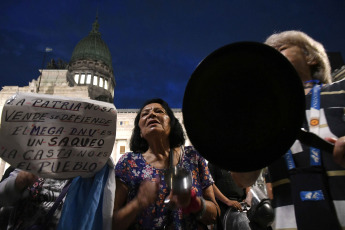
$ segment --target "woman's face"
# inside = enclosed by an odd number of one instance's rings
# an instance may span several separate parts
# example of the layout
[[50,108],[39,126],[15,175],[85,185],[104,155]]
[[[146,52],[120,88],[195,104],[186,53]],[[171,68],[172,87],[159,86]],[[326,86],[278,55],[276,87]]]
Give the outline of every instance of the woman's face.
[[138,125],[141,131],[141,137],[147,140],[147,138],[153,137],[158,134],[160,138],[163,135],[168,138],[171,129],[170,124],[170,118],[165,110],[160,103],[152,103],[147,105],[141,110],[140,117]]

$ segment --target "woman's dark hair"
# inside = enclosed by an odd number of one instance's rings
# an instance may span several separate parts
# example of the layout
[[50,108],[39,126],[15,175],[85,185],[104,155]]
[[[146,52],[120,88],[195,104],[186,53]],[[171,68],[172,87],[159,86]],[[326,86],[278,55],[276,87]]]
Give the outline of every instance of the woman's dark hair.
[[152,98],[154,99],[147,100],[140,109],[137,115],[136,116],[134,123],[134,129],[133,129],[131,138],[130,143],[130,150],[136,153],[142,153],[147,151],[149,146],[148,145],[147,141],[143,138],[141,137],[140,133],[140,129],[138,124],[140,119],[140,115],[142,111],[143,108],[147,105],[153,103],[159,103],[165,110],[170,118],[170,123],[171,129],[169,137],[170,148],[175,148],[183,145],[185,141],[185,136],[182,127],[180,123],[169,106],[168,103],[163,100],[159,98]]

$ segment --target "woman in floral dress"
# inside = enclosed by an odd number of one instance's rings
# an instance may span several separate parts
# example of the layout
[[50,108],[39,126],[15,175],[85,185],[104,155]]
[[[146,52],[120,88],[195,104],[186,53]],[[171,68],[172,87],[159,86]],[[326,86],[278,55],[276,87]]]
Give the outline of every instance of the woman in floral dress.
[[[151,99],[144,104],[136,117],[130,145],[132,151],[123,155],[119,160],[116,166],[116,189],[113,219],[113,229],[206,229],[206,225],[214,224],[220,209],[216,203],[212,187],[213,181],[204,158],[191,146],[183,147],[185,140],[183,130],[181,125],[166,102],[161,99]],[[168,188],[166,174],[170,167],[169,154],[173,154],[173,160],[172,165],[182,167],[191,172],[193,180],[192,188],[190,192],[182,194],[176,194]],[[170,198],[170,203],[164,202],[166,198]]]

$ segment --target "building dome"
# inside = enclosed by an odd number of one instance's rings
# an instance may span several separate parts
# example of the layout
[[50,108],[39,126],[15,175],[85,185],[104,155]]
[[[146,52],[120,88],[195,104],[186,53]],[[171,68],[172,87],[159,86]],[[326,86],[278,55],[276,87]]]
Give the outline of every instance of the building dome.
[[70,87],[79,86],[86,86],[88,90],[88,97],[91,99],[113,103],[114,97],[114,90],[116,85],[112,63],[111,54],[108,47],[102,39],[99,30],[98,32],[99,25],[96,17],[95,23],[93,23],[91,32],[76,45],[73,51],[71,59],[68,66],[68,72],[66,77]]
[[100,61],[104,62],[112,71],[112,61],[111,54],[108,47],[104,41],[102,40],[100,32],[98,31],[99,27],[98,23],[97,18],[93,24],[92,29],[88,36],[87,36],[78,42],[73,51],[70,63],[80,60],[84,60],[88,59]]

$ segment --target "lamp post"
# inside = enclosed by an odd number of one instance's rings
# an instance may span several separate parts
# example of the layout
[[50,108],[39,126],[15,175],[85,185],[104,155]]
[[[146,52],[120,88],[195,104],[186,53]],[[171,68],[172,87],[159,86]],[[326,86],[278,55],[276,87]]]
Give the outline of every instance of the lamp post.
[[52,48],[46,47],[44,53],[42,64],[41,72],[39,78],[39,83],[37,89],[37,93],[39,93],[39,90],[42,76],[43,72],[43,70],[45,62],[46,55],[48,52],[52,52]]

